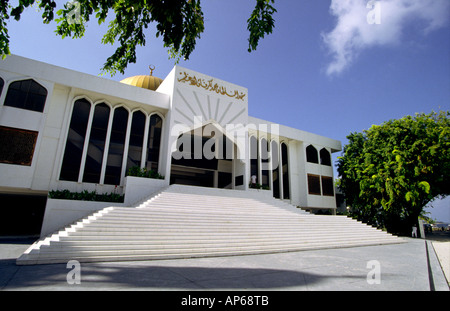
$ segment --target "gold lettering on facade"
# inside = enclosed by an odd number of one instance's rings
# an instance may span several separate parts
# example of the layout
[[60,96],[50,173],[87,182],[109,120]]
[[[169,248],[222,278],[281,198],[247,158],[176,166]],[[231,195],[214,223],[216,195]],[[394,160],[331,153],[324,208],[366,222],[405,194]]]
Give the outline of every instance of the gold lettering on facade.
[[180,75],[185,75],[181,78],[176,79],[180,82],[187,83],[194,86],[210,91],[215,92],[218,94],[225,95],[229,97],[233,97],[239,100],[243,101],[246,94],[242,92],[236,91],[238,90],[228,92],[225,86],[220,86],[216,83],[214,83],[214,79],[207,80],[198,78],[194,76],[190,76],[187,72],[180,72]]

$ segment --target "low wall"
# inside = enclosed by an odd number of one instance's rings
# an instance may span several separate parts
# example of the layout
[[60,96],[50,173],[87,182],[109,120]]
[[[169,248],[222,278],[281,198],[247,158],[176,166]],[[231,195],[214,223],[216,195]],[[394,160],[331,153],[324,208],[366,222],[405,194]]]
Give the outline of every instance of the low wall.
[[164,179],[155,179],[138,177],[126,176],[124,183],[124,192],[125,196],[124,201],[125,206],[136,206],[140,202],[158,192],[165,187],[169,186],[169,181]]
[[44,237],[79,220],[107,207],[114,206],[127,207],[131,207],[151,196],[168,185],[168,181],[164,180],[135,177],[125,177],[124,190],[124,203],[101,202],[87,201],[52,199],[48,197],[41,231],[41,237]]
[[273,196],[273,195],[271,190],[260,189],[248,188],[248,194],[249,192],[252,196],[256,198],[261,197],[272,198]]
[[99,202],[87,201],[54,199],[48,198],[47,201],[41,232],[41,238],[46,236],[85,217],[90,215],[104,208],[111,206],[124,206],[124,203]]

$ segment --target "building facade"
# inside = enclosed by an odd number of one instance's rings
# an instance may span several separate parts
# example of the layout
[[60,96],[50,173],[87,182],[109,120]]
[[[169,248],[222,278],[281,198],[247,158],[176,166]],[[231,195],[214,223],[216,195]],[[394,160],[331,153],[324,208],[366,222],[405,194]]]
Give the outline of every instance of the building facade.
[[[0,62],[0,198],[3,203],[1,208],[13,220],[28,214],[41,218],[51,212],[46,197],[51,190],[68,190],[72,192],[93,191],[100,193],[117,193],[126,195],[124,205],[131,205],[172,183],[249,191],[259,188],[274,197],[306,209],[336,209],[331,154],[341,150],[341,143],[333,139],[248,116],[248,89],[176,65],[164,80],[149,75],[131,77],[118,82],[78,72],[17,56],[12,55]],[[137,169],[157,172],[162,179],[152,184],[127,184],[128,171]],[[19,205],[40,205],[34,211]]]

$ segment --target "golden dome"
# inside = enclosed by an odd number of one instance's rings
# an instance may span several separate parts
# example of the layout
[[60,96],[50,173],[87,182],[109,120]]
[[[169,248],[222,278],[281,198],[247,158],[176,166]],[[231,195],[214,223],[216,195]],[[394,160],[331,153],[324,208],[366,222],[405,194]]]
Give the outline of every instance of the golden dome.
[[138,75],[126,78],[120,81],[122,83],[139,87],[155,91],[163,81],[163,80],[159,78],[152,75],[154,68],[149,66],[150,70],[151,70],[150,75]]

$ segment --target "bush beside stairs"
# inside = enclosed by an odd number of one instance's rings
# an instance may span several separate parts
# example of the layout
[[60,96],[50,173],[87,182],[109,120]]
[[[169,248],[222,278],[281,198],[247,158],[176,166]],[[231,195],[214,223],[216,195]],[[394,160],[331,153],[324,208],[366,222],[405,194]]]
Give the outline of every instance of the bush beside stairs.
[[402,243],[403,239],[344,216],[313,215],[284,202],[255,192],[175,185],[171,185],[140,205],[133,208],[121,207],[108,207],[34,243],[15,261],[19,265],[65,263],[71,260],[82,262],[129,261],[241,255],[270,253]]

